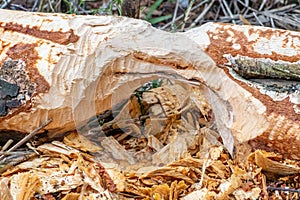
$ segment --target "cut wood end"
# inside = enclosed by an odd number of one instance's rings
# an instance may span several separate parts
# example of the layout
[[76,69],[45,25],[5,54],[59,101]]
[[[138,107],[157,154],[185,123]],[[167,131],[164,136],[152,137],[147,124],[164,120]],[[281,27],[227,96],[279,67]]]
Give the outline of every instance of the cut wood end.
[[[288,157],[295,159],[300,159],[299,137],[300,115],[298,110],[299,104],[298,84],[299,74],[300,54],[298,50],[300,34],[298,32],[253,26],[246,26],[218,23],[208,23],[200,27],[190,30],[186,35],[191,38],[196,38],[195,40],[205,52],[207,52],[220,68],[222,68],[228,77],[240,87],[249,92],[248,98],[243,97],[246,104],[249,100],[257,105],[253,106],[259,111],[260,115],[255,115],[247,109],[238,108],[234,113],[235,119],[238,123],[235,124],[233,130],[237,131],[235,137],[246,135],[250,131],[257,132],[264,133],[258,137],[256,137],[249,143],[256,149],[265,149],[271,151],[277,151]],[[244,73],[237,71],[236,67],[243,68],[248,72],[255,74],[259,78],[263,78],[262,81],[258,80],[254,80]],[[284,80],[274,83],[270,82],[264,80],[273,78],[277,79],[282,78]],[[277,75],[270,71],[271,68],[275,68],[282,73]],[[248,118],[248,122],[244,123],[240,120],[246,118]],[[263,120],[263,124],[255,122]],[[231,97],[234,96],[229,92]],[[240,102],[235,104],[243,104]],[[200,37],[205,39],[199,39]],[[239,62],[237,67],[237,61]]]

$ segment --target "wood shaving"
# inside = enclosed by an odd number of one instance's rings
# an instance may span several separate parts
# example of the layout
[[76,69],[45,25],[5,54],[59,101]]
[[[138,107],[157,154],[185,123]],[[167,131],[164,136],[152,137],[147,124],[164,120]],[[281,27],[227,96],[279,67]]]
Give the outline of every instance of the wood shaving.
[[[6,199],[62,199],[66,200],[81,199],[167,199],[172,200],[181,199],[186,200],[193,199],[252,199],[277,197],[282,196],[283,192],[270,192],[270,184],[274,188],[283,186],[278,183],[272,181],[274,176],[281,176],[281,183],[289,184],[294,180],[300,180],[299,173],[299,163],[281,157],[274,153],[258,150],[248,155],[244,154],[243,163],[240,157],[234,160],[223,145],[219,134],[212,127],[210,108],[206,101],[199,95],[189,96],[185,91],[200,92],[193,89],[189,90],[179,85],[167,81],[162,84],[161,88],[147,91],[144,96],[143,103],[145,111],[145,123],[136,123],[137,115],[141,111],[132,111],[128,114],[128,108],[140,109],[137,100],[128,101],[112,121],[108,121],[106,125],[110,129],[96,128],[92,134],[101,134],[99,138],[83,136],[73,132],[65,136],[63,142],[57,141],[40,145],[36,148],[39,153],[36,157],[15,166],[1,174],[0,183],[0,196]],[[131,117],[136,118],[133,126],[139,130],[133,133],[127,124],[122,122],[134,121]],[[173,91],[177,91],[179,98],[175,98]],[[289,195],[295,197],[295,192]]]

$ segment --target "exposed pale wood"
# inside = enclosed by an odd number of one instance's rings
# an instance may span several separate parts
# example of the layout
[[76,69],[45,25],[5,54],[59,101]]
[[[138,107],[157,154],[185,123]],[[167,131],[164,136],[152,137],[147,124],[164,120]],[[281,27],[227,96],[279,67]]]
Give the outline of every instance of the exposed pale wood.
[[[8,114],[0,119],[0,131],[9,130],[27,133],[39,126],[43,122],[50,118],[54,121],[45,128],[52,134],[63,133],[78,128],[94,115],[103,113],[130,96],[130,93],[146,82],[160,77],[177,79],[185,83],[191,83],[199,86],[206,97],[212,108],[216,125],[226,147],[233,152],[233,141],[240,143],[254,139],[251,144],[255,147],[266,145],[296,159],[300,159],[299,118],[293,107],[298,105],[296,101],[284,104],[279,100],[275,100],[273,96],[268,96],[260,93],[258,88],[249,86],[247,82],[237,79],[224,68],[219,68],[229,61],[223,55],[235,56],[239,55],[252,57],[267,58],[271,60],[282,59],[286,62],[293,62],[299,59],[299,33],[280,30],[218,24],[208,24],[183,34],[179,33],[173,34],[160,31],[155,29],[145,22],[128,18],[95,16],[79,16],[55,14],[28,13],[0,10],[0,59],[2,64],[8,59],[19,60],[18,65],[21,69],[24,64],[32,82],[37,82],[34,95],[22,107],[10,109]],[[287,116],[281,109],[292,111],[293,118]],[[279,57],[271,57],[275,52]],[[293,97],[287,96],[285,102]],[[277,103],[282,106],[274,107]],[[267,104],[263,99],[268,99]],[[211,57],[207,56],[205,50]]]
[[[211,56],[218,66],[222,68],[230,79],[230,84],[235,83],[247,91],[243,91],[244,96],[240,98],[234,98],[235,91],[230,85],[226,85],[223,89],[215,90],[219,95],[223,92],[228,94],[228,102],[232,105],[234,99],[238,100],[233,108],[234,121],[231,127],[233,134],[238,141],[247,141],[246,137],[254,139],[249,142],[254,148],[264,149],[273,151],[276,150],[294,159],[300,159],[300,139],[299,135],[300,119],[299,106],[300,100],[299,89],[300,83],[298,78],[299,74],[300,54],[299,50],[300,42],[300,34],[297,32],[253,26],[241,26],[228,24],[208,23],[199,28],[192,29],[185,34],[199,44],[199,46]],[[293,74],[295,80],[290,82],[286,79],[276,83],[271,84],[278,84],[272,90],[262,85],[270,85],[268,77],[258,80],[254,80],[247,78],[238,76],[231,68],[234,61],[241,58],[248,60],[253,60],[251,66],[257,66],[264,62],[268,68],[276,67],[278,72],[286,74],[286,77]],[[281,90],[281,84],[293,84],[295,88],[294,90],[285,89]],[[278,82],[279,76],[273,76],[275,72],[270,69],[269,72]],[[206,80],[210,86],[214,81]],[[249,105],[247,109],[238,106],[244,106]],[[251,108],[256,108],[257,110],[253,112]],[[255,135],[260,137],[250,137]]]

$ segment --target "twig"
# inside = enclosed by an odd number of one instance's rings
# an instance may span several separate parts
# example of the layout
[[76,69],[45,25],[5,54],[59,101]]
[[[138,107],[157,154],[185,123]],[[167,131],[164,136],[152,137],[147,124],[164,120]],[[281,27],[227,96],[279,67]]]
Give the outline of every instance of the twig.
[[[254,14],[255,12],[257,16],[259,14],[263,14],[268,17],[270,16],[268,15],[273,15],[270,13],[276,12],[274,11],[278,9],[276,9],[267,11],[259,12],[256,10],[251,8],[251,10],[249,7],[249,10],[253,11],[252,13],[251,13],[247,15],[243,14],[243,15],[246,19],[249,18],[254,17],[253,13],[254,12]],[[231,19],[231,17],[227,16],[221,16],[220,19],[223,20],[231,20],[232,18],[234,19],[239,19],[239,15],[241,14],[234,14],[232,17]],[[286,7],[288,6],[286,6],[285,9],[290,9]],[[294,23],[296,23],[295,21]],[[242,5],[242,2],[241,3]]]
[[296,22],[288,18],[279,16],[278,15],[265,12],[262,12],[264,13],[260,13],[268,17],[276,19],[280,21],[282,21],[288,24],[290,24],[296,27],[299,27],[299,23]]
[[241,13],[241,11],[238,5],[237,6],[237,1],[233,1],[234,9],[235,13]]
[[220,8],[221,8],[225,16],[229,18],[230,18],[230,16],[228,17],[228,14],[223,4],[222,5],[222,0],[219,0],[220,4]]
[[34,11],[38,5],[39,4],[39,0],[35,0],[33,7],[31,8],[31,12],[35,12]]
[[78,1],[77,0],[73,1],[75,0],[70,0],[70,3],[72,7],[74,13],[77,13],[78,11]]
[[266,11],[270,13],[284,11],[288,9],[292,8],[296,6],[296,4],[289,4],[289,5],[282,7],[277,8]]
[[292,11],[295,12],[293,13],[300,14],[300,10],[296,8]]
[[33,153],[31,152],[17,151],[6,152],[8,151],[4,152],[0,151],[0,155],[6,155],[4,156],[12,155],[16,155],[14,156],[18,155],[19,156],[24,155],[28,155],[29,153]]
[[42,11],[44,2],[44,0],[41,0],[39,4],[38,12]]
[[14,0],[7,0],[6,2],[5,0],[3,4],[0,8],[2,9],[6,8],[9,4],[10,6],[10,3]]
[[[248,6],[247,1],[245,3],[246,6],[243,6],[243,8],[240,13],[244,15],[248,15],[247,14],[249,11],[250,10]],[[240,0],[236,1],[239,2],[239,1]],[[249,2],[248,1],[248,3],[249,3]]]
[[[16,144],[8,150],[5,152],[10,152],[15,150],[21,146],[37,134],[41,129],[45,128],[48,124],[52,122],[52,121],[53,120],[49,119],[43,123],[37,128],[31,132],[31,133],[26,136]],[[1,160],[6,156],[2,155],[0,156],[0,160]]]
[[10,7],[14,7],[20,9],[24,11],[30,11],[30,10],[26,8],[21,5],[17,4],[10,4]]
[[294,29],[286,23],[283,22],[282,24],[282,22],[278,20],[274,20],[274,23],[282,29],[283,29],[289,30]]
[[80,9],[80,11],[78,11],[78,14],[88,14],[92,12],[93,11],[86,11],[85,8],[78,5],[78,9]]
[[38,151],[37,151],[35,147],[32,146],[31,143],[28,142],[27,141],[26,146],[38,155],[40,155]]
[[233,19],[233,15],[226,1],[220,1],[223,2],[224,5],[226,10],[227,10],[227,11],[229,15],[232,19],[232,23],[235,24],[236,24],[235,20]]
[[253,14],[253,15],[258,22],[261,26],[265,26],[263,24],[258,17],[254,11]]
[[221,10],[220,6],[219,6],[216,12],[214,17],[214,21],[217,21],[219,18],[220,10]]
[[0,162],[0,166],[1,165],[5,164],[5,166],[1,168],[0,169],[0,174],[3,173],[3,172],[8,170],[9,168],[22,162],[24,162],[36,156],[36,153],[27,153],[29,154],[24,154],[17,157],[18,158],[10,159],[8,162],[7,160],[8,164],[7,164]]
[[244,3],[240,0],[237,1],[244,6],[246,8],[254,12],[259,12],[251,7],[249,7],[249,5]]
[[173,15],[172,21],[172,25],[171,28],[174,29],[174,25],[175,23],[178,10],[180,0],[177,0]]
[[2,148],[1,151],[5,151],[13,142],[12,138],[11,140],[10,138]]
[[53,8],[51,0],[48,0],[48,3],[50,8],[52,12],[55,12],[54,8]]
[[258,10],[261,11],[265,5],[267,1],[268,0],[263,0]]
[[201,175],[201,177],[199,183],[199,187],[200,185],[199,190],[202,186],[203,182],[206,169],[208,166],[208,162],[209,164],[208,159],[205,159],[205,161],[203,163]]
[[277,187],[267,186],[267,190],[276,191],[277,190],[278,191],[282,191],[291,192],[300,193],[300,189],[295,189],[285,188]]
[[299,15],[295,16],[296,15],[291,16],[293,17],[293,20],[298,21],[296,22],[300,23]]
[[185,13],[185,14],[181,28],[181,31],[183,31],[185,27],[186,21],[188,20],[190,12],[195,1],[196,0],[191,0],[191,2],[190,2],[188,7]]
[[[191,10],[192,11],[193,11],[198,8],[204,4],[208,2],[208,0],[203,0],[205,1],[202,1],[198,4],[194,6]],[[172,21],[164,25],[161,29],[163,30],[167,28],[168,26],[172,25]],[[184,14],[180,15],[180,16],[176,18],[176,22],[177,21],[183,18],[184,16]]]
[[57,0],[59,1],[56,1],[56,6],[55,4],[54,8],[56,11],[57,12],[61,12],[61,0]]
[[272,28],[276,28],[275,25],[273,18],[271,18],[269,17]]
[[202,12],[194,21],[189,27],[190,28],[195,27],[198,22],[203,18],[212,6],[214,4],[215,0],[212,0],[210,3]]

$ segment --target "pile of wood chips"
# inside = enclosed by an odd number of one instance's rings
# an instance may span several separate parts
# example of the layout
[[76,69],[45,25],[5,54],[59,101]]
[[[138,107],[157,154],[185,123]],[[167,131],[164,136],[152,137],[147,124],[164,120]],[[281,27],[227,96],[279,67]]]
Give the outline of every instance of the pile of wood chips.
[[94,126],[88,125],[77,131],[67,134],[62,141],[54,141],[37,146],[30,155],[35,154],[24,158],[28,160],[13,166],[6,165],[7,170],[2,170],[0,181],[0,199],[27,199],[43,199],[47,200],[58,199],[68,200],[81,199],[182,199],[186,200],[209,199],[298,199],[299,176],[300,168],[297,162],[285,159],[278,155],[260,150],[232,159],[222,144],[219,134],[214,130],[213,117],[208,103],[197,88],[183,83],[167,80],[160,80],[159,84],[155,86],[147,84],[134,92],[130,99],[121,106],[112,110],[113,120],[102,119],[100,125]]

